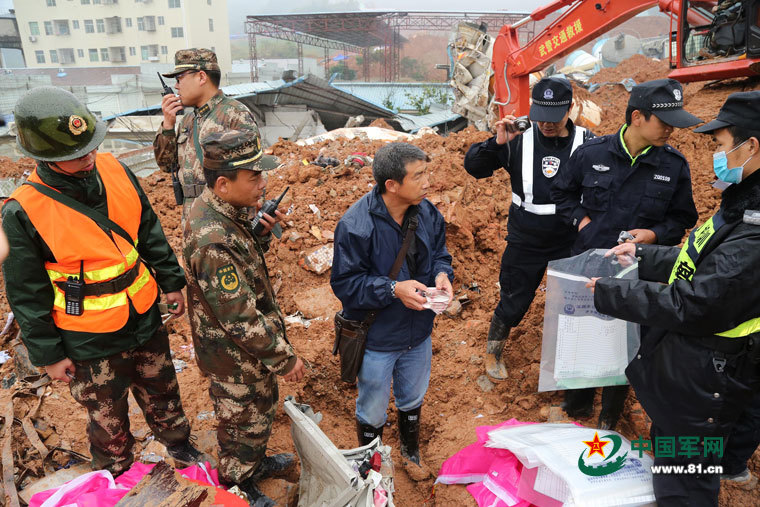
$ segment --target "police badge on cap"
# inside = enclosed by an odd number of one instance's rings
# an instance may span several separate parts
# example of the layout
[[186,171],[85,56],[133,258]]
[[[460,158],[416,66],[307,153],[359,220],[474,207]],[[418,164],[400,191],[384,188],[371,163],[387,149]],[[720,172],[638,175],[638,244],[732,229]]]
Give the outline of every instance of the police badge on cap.
[[533,87],[532,94],[532,102],[530,110],[530,118],[533,121],[548,122],[560,122],[571,106],[572,100],[572,87],[569,81],[563,78],[555,77],[548,77],[541,80]]

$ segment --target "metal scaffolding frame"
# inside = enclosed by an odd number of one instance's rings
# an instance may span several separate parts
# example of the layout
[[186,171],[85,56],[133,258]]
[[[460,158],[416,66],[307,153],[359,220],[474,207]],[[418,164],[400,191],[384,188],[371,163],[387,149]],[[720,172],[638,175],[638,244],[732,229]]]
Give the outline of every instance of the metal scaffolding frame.
[[[329,78],[329,51],[334,50],[362,55],[362,76],[365,81],[370,81],[370,55],[372,48],[383,48],[383,78],[387,83],[399,80],[400,64],[400,50],[404,40],[401,31],[452,31],[459,22],[468,21],[477,24],[485,23],[490,33],[496,33],[504,24],[513,24],[527,16],[528,12],[450,12],[414,11],[399,12],[385,11],[363,11],[358,12],[267,15],[252,15],[247,17],[246,31],[248,35],[251,67],[251,80],[255,82],[259,80],[258,69],[259,58],[256,41],[259,36],[296,42],[299,75],[303,74],[303,44],[324,48],[325,54],[325,78]],[[526,41],[532,38],[534,33],[534,22],[530,22],[523,28],[522,35]]]

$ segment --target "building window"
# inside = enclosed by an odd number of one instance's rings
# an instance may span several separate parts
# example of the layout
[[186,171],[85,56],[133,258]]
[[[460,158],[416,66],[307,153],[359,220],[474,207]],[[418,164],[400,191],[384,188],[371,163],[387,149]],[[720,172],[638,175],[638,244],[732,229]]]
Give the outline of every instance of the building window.
[[129,28],[130,27],[132,27],[132,18],[125,18],[125,26]]
[[46,3],[48,7],[55,7],[56,5],[56,1],[54,0],[46,0]]
[[79,21],[77,20],[72,20],[72,23],[73,29],[78,29],[80,28]]
[[96,20],[97,31],[98,33],[102,33],[105,32],[105,24],[103,19],[100,19]]
[[92,62],[98,62],[98,50],[96,49],[89,49],[89,60]]
[[168,54],[168,47],[164,45],[162,45],[161,48],[161,54],[165,55]]
[[44,23],[44,27],[46,35],[53,35],[53,25],[51,21],[45,21]]
[[84,20],[84,28],[86,33],[94,33],[94,27],[93,20]]
[[55,50],[50,50],[50,59],[51,63],[59,63],[57,51]]
[[208,21],[209,25],[209,32],[213,32],[214,30],[213,18],[212,20],[210,17]]
[[97,5],[101,4],[101,0],[93,0],[93,4]]
[[148,60],[149,56],[149,46],[141,46],[141,56],[142,60]]
[[207,3],[209,6],[212,5],[212,0],[207,0]]
[[101,48],[100,53],[101,57],[101,61],[108,61],[110,60],[109,56],[109,52],[108,48]]
[[144,31],[145,27],[144,26],[144,18],[142,17],[138,17],[137,19],[137,23],[138,31]]
[[181,7],[180,0],[169,0],[169,8],[179,8]]
[[29,22],[30,35],[37,36],[41,35],[40,34],[39,26],[38,22]]
[[130,47],[129,50],[129,55],[132,56],[136,56],[136,47]]
[[77,56],[80,58],[84,58],[84,50],[82,49],[78,49],[77,52]]
[[74,53],[74,48],[62,48],[58,50],[58,54],[61,64],[71,64],[75,62]]
[[159,25],[163,26],[165,23],[164,17],[162,16],[158,16],[158,25]]
[[84,5],[88,5],[90,4],[90,0],[81,0],[81,4]]
[[45,58],[44,51],[38,50],[35,53],[37,63],[42,64],[46,63],[45,62]]
[[183,27],[172,27],[171,30],[171,34],[172,38],[179,38],[184,37],[183,31]]

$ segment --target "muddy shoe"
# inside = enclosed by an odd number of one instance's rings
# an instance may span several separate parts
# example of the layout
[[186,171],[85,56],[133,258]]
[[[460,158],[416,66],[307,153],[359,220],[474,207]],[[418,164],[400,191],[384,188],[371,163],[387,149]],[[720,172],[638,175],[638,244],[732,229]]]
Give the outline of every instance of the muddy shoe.
[[402,454],[402,465],[408,476],[415,482],[423,481],[432,477],[430,470],[424,462],[418,456],[410,458]]
[[[508,372],[506,367],[500,358],[499,359],[495,353],[486,353],[485,363],[486,373],[491,380],[496,381],[502,381],[508,379]],[[489,348],[493,342],[488,342]]]
[[730,475],[728,474],[721,474],[720,480],[729,482],[745,490],[751,490],[755,488],[758,482],[758,478],[751,473],[747,467],[745,470],[737,474]]
[[191,466],[197,463],[203,463],[207,461],[214,467],[216,466],[216,460],[212,457],[194,447],[192,443],[188,440],[183,443],[167,447],[167,453],[176,461],[178,465],[186,467]]
[[255,481],[250,478],[240,483],[240,489],[248,496],[250,505],[253,507],[275,507],[276,505],[275,501],[263,493],[258,487]]
[[264,457],[260,465],[252,477],[255,482],[271,477],[278,477],[286,474],[295,467],[296,463],[295,455],[290,453],[281,453]]

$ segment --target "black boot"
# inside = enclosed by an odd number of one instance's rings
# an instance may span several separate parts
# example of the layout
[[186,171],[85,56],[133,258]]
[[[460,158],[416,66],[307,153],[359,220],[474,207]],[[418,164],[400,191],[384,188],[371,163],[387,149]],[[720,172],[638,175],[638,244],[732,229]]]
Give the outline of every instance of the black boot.
[[208,461],[214,468],[216,465],[214,458],[199,450],[191,443],[190,438],[187,441],[167,447],[167,453],[180,465],[191,466],[197,463],[202,463]]
[[295,467],[296,463],[295,455],[291,453],[281,453],[264,457],[252,477],[255,482],[271,477],[277,477],[282,475]]
[[357,419],[356,422],[358,442],[359,442],[359,446],[364,446],[370,443],[378,436],[382,441],[382,435],[384,426],[377,428],[361,422]]
[[398,415],[399,428],[401,447],[400,451],[402,456],[417,465],[420,465],[419,444],[419,434],[421,406],[411,411],[406,412],[399,410]]
[[506,380],[508,376],[507,368],[502,360],[502,353],[511,328],[508,328],[495,313],[492,318],[488,334],[485,366],[487,375],[492,379],[498,381]]
[[248,495],[250,502],[249,502],[252,507],[275,507],[276,505],[273,499],[264,494],[257,486],[257,481],[252,477],[245,480],[239,485],[241,490]]
[[619,385],[615,386],[607,386],[602,389],[602,406],[598,422],[598,428],[605,430],[614,430],[622,413],[629,389],[628,385]]
[[565,390],[565,398],[560,407],[573,419],[590,417],[593,412],[593,404],[596,388],[583,388],[581,389]]

